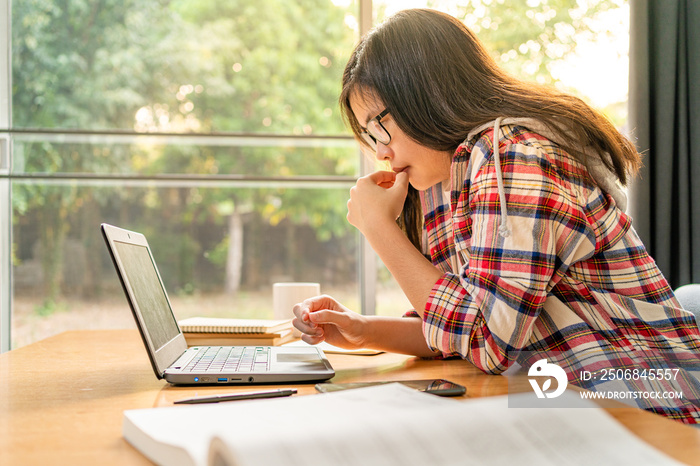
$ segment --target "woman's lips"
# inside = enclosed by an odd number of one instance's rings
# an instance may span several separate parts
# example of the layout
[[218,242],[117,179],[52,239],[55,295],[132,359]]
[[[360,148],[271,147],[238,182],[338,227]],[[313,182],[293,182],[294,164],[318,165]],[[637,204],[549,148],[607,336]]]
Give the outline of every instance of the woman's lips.
[[397,174],[402,172],[406,170],[409,167],[400,167],[398,168],[392,167],[392,170]]

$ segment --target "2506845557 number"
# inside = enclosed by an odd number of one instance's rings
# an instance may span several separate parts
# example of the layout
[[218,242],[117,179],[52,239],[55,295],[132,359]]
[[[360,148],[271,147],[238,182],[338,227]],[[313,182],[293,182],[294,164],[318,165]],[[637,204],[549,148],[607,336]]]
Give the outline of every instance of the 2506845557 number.
[[665,369],[621,369],[609,368],[594,372],[586,371],[581,371],[581,380],[598,380],[603,381],[626,380],[664,380],[668,381],[675,380],[679,372],[677,368],[673,369],[669,368]]

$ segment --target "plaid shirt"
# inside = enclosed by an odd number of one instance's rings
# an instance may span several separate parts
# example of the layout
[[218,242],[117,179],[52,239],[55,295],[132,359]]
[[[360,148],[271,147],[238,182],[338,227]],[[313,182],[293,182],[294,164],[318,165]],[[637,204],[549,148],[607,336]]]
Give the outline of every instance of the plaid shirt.
[[[460,145],[453,156],[450,186],[437,185],[421,193],[425,223],[424,236],[425,252],[444,274],[435,284],[425,307],[423,331],[429,346],[445,355],[466,358],[485,373],[500,374],[515,362],[528,365],[545,355],[553,359],[566,370],[570,382],[596,391],[606,384],[581,380],[581,371],[600,370],[606,367],[636,369],[657,367],[660,359],[667,368],[669,355],[696,368],[700,334],[692,314],[681,309],[668,284],[632,228],[630,218],[618,208],[611,196],[601,191],[584,166],[550,140],[521,126],[505,125],[501,128],[500,155],[511,236],[503,237],[497,232],[502,219],[492,145],[493,127]],[[668,407],[656,402],[641,406],[687,423],[700,423],[698,405],[688,402]],[[684,371],[682,380],[677,382],[697,399],[698,383]],[[627,381],[628,389],[638,388],[635,382]]]

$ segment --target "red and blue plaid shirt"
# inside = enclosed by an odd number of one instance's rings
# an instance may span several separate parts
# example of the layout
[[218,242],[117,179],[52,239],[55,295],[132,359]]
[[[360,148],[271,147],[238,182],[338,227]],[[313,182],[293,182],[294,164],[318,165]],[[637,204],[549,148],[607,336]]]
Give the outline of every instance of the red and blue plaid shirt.
[[[632,368],[654,367],[654,358],[684,361],[696,369],[700,345],[700,334],[693,315],[682,309],[662,274],[631,226],[631,219],[597,186],[585,166],[550,140],[521,126],[503,125],[499,147],[510,233],[506,238],[498,233],[503,213],[500,203],[493,152],[493,128],[463,143],[454,153],[449,187],[441,183],[421,193],[424,216],[424,252],[444,273],[431,290],[423,318],[423,332],[430,347],[447,357],[458,356],[466,359],[485,372],[497,375],[516,363],[546,354],[565,368],[571,382],[598,391],[601,384],[580,380],[581,371],[605,368]],[[642,407],[688,423],[700,423],[698,405],[689,401],[665,407],[654,401]],[[678,383],[697,396],[697,382],[683,370],[684,378]]]

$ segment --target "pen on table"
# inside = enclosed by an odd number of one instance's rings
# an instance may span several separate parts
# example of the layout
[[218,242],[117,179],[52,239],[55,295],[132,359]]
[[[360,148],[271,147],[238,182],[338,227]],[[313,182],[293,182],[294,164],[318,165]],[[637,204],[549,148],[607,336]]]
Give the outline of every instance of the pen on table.
[[237,393],[207,396],[188,398],[174,401],[175,404],[186,404],[209,403],[215,403],[227,401],[264,398],[285,397],[297,393],[297,389],[278,389],[276,390],[253,392]]

